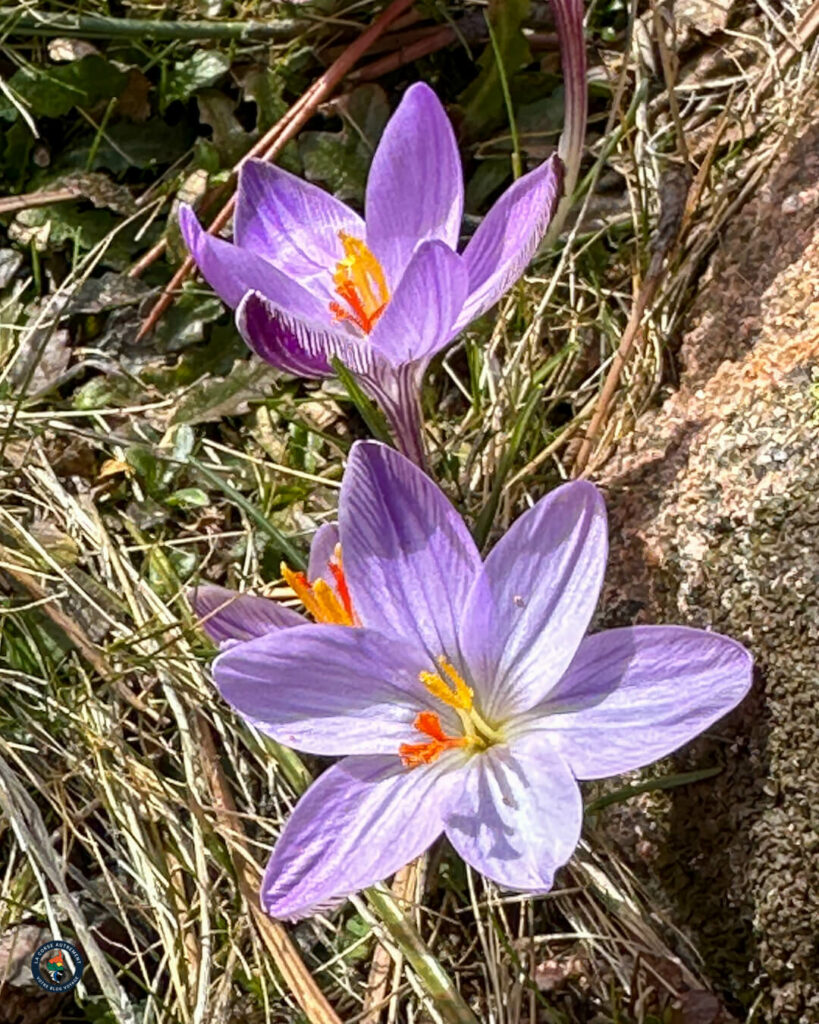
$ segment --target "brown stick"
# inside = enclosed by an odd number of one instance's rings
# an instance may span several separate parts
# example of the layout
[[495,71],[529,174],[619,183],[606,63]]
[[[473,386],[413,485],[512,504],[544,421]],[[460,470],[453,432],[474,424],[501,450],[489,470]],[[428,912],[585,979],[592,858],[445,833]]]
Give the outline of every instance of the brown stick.
[[586,468],[593,447],[606,420],[610,404],[619,383],[621,374],[633,344],[639,333],[644,312],[653,298],[660,279],[659,266],[654,274],[649,273],[638,295],[617,351],[614,356],[597,401],[595,410],[574,462],[572,477],[579,477]]
[[197,719],[202,746],[202,759],[214,800],[214,806],[220,833],[227,843],[241,893],[260,936],[290,990],[311,1024],[342,1024],[304,963],[283,925],[268,916],[259,905],[259,891],[260,873],[248,850],[245,836],[229,786],[218,757],[211,728],[204,716],[200,714]]
[[47,205],[54,203],[73,200],[78,198],[78,190],[70,188],[63,188],[54,190],[38,191],[0,199],[0,214],[14,212],[25,209]]
[[[234,176],[248,159],[259,157],[269,161],[275,158],[313,114],[318,106],[328,97],[375,40],[412,4],[415,0],[394,0],[375,21],[328,69],[289,110],[251,149],[234,169]],[[144,321],[136,340],[141,339],[152,329],[173,301],[176,291],[193,269],[194,261],[189,256],[170,281]],[[236,198],[231,198],[207,230],[211,234],[217,234],[232,217]]]
[[351,75],[352,79],[359,82],[372,81],[406,64],[444,48],[457,40],[457,35],[451,26],[445,25],[417,40],[406,44],[382,58],[371,62]]

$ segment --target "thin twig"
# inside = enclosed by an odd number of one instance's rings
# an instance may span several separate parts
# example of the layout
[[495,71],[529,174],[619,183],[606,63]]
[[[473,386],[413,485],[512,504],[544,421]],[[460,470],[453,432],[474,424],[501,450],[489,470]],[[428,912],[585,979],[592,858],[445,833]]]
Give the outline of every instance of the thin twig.
[[78,190],[70,188],[61,188],[53,190],[43,190],[4,198],[0,198],[0,214],[13,213],[21,210],[73,200],[78,198]]

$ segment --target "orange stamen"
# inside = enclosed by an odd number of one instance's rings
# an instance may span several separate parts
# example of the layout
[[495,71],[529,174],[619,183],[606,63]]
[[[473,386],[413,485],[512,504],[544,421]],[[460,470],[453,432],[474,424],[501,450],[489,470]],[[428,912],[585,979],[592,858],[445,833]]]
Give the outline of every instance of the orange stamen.
[[354,615],[351,598],[342,566],[332,561],[328,565],[335,582],[338,595],[348,615],[352,619]]
[[364,241],[341,231],[339,235],[345,254],[343,259],[338,262],[333,277],[336,292],[346,305],[331,300],[329,307],[336,321],[347,320],[354,323],[365,333],[370,333],[389,302],[390,297],[382,267]]
[[[349,626],[356,626],[358,622],[352,608],[349,592],[342,574],[341,579],[344,584],[343,592],[336,593],[327,581],[320,578],[310,583],[304,573],[291,570],[286,564],[282,563],[281,568],[282,577],[316,622]],[[333,571],[334,579],[338,587],[339,576]],[[337,569],[342,572],[340,565]]]
[[434,762],[446,750],[460,748],[470,745],[473,741],[470,736],[451,737],[444,732],[437,712],[425,711],[419,714],[414,721],[414,728],[431,738],[428,742],[415,744],[402,744],[399,748],[399,754],[405,767],[413,767]]

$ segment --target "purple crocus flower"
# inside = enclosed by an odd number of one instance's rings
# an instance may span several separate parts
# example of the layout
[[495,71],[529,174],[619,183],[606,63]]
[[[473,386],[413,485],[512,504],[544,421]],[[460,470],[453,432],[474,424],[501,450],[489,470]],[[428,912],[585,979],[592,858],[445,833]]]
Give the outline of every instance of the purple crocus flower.
[[364,218],[325,191],[273,165],[257,160],[246,161],[240,173],[232,244],[205,233],[189,206],[180,209],[180,225],[186,242],[203,276],[229,306],[236,308],[237,325],[246,342],[260,357],[294,375],[319,378],[332,374],[331,357],[339,357],[382,408],[403,451],[420,465],[424,461],[419,405],[420,385],[427,362],[472,320],[490,308],[522,273],[543,237],[561,193],[562,165],[555,156],[516,181],[495,203],[461,254],[457,251],[463,206],[463,176],[454,132],[439,101],[429,86],[419,83],[410,87],[387,125],[374,156],[367,185]]
[[[275,630],[303,625],[309,621],[303,614],[274,600],[213,585],[201,585],[188,591],[189,601],[203,628],[210,638],[221,647],[257,638]],[[358,618],[353,608],[343,568],[338,527],[334,522],[320,526],[313,538],[307,573],[296,572],[282,564],[282,577],[315,621],[341,625],[358,625]]]
[[679,626],[637,626],[585,636],[602,584],[607,550],[606,514],[601,494],[582,480],[560,486],[522,516],[483,561],[461,518],[430,479],[399,453],[372,441],[353,446],[341,493],[339,529],[351,599],[365,626],[306,625],[272,632],[223,651],[215,661],[214,678],[223,696],[243,715],[283,744],[315,754],[343,757],[302,796],[273,851],[262,885],[262,904],[273,917],[302,918],[388,876],[425,850],[443,831],[461,856],[485,876],[510,889],[538,892],[550,889],[556,869],[570,858],[580,836],[582,808],[578,782],[633,770],[673,751],[719,719],[742,699],[750,687],[752,658],[738,642],[709,632]]

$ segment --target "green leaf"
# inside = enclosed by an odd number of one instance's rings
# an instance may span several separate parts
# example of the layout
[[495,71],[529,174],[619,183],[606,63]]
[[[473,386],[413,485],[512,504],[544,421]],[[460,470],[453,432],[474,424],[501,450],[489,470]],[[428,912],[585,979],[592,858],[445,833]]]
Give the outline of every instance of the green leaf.
[[[96,152],[92,165],[93,170],[106,169],[118,175],[133,167],[144,169],[169,165],[181,157],[193,142],[196,136],[195,126],[190,118],[176,125],[169,124],[156,116],[143,123],[136,123],[129,121],[118,121],[108,126]],[[75,167],[85,167],[94,135],[89,133],[73,148],[67,149],[60,162]]]
[[220,317],[224,311],[224,307],[220,299],[213,295],[202,296],[200,288],[193,288],[185,291],[165,314],[155,330],[153,341],[159,352],[174,352],[202,341],[204,336],[204,326]]
[[83,411],[108,408],[115,408],[138,404],[146,399],[146,391],[135,378],[124,376],[100,376],[91,379],[74,391],[71,401],[74,408]]
[[206,375],[212,378],[226,377],[237,360],[247,356],[247,348],[232,324],[224,326],[218,323],[212,327],[209,340],[204,345],[193,345],[184,352],[173,365],[168,365],[166,360],[148,365],[141,372],[142,378],[164,394],[170,394],[179,388],[188,386]]
[[251,137],[235,116],[236,102],[217,90],[205,89],[197,97],[200,121],[211,128],[212,134],[210,141],[219,154],[222,167],[232,167],[251,147]]
[[381,411],[362,390],[355,377],[339,358],[334,356],[331,361],[334,369],[347,394],[367,426],[372,436],[376,439],[392,444],[391,438],[386,419]]
[[[98,55],[88,55],[81,60],[55,67],[20,68],[9,80],[8,85],[27,106],[33,115],[54,118],[62,117],[75,106],[87,108],[102,100],[118,97],[126,87],[128,76],[114,65]],[[18,116],[17,110],[5,96],[0,101],[0,118],[12,120]]]
[[245,98],[255,103],[257,108],[256,129],[260,133],[268,130],[285,114],[289,106],[283,95],[285,86],[282,76],[271,68],[252,70],[243,81],[243,91]]
[[[30,162],[31,152],[34,146],[34,137],[28,125],[20,118],[8,128],[0,132],[0,177],[8,183],[9,191],[18,190],[22,187],[31,170]],[[0,96],[0,105],[4,102],[4,98]]]
[[[478,61],[482,71],[459,98],[464,110],[462,132],[468,138],[482,137],[506,120],[502,81],[493,45],[489,43]],[[531,60],[529,48],[522,31],[522,26],[529,13],[530,0],[489,0],[489,16],[507,82],[511,81],[513,75]]]
[[321,183],[343,201],[362,202],[368,173],[374,150],[389,116],[389,105],[384,90],[378,85],[368,84],[360,86],[334,103],[333,108],[342,118],[344,125],[339,132],[304,132],[300,138],[299,149],[304,166],[305,176],[311,181]]
[[230,61],[227,55],[215,50],[197,50],[191,57],[183,61],[175,63],[173,69],[168,76],[160,106],[163,111],[172,102],[179,100],[186,100],[199,90],[212,86],[229,70]]
[[492,194],[498,191],[511,176],[511,165],[508,155],[500,158],[493,158],[482,161],[471,176],[466,188],[465,203],[467,210],[475,213],[484,208]]
[[110,238],[112,229],[120,222],[110,211],[103,209],[88,209],[85,203],[64,202],[47,206],[33,207],[20,211],[9,228],[9,237],[25,245],[31,245],[39,252],[50,252],[63,245],[80,252],[89,250],[105,239],[110,239],[100,258],[101,265],[124,270],[132,265],[136,247],[135,237],[140,225],[133,223]]
[[255,361],[238,362],[227,377],[206,380],[183,396],[170,418],[170,424],[184,423],[193,424],[219,420],[228,416],[241,415],[247,412],[251,401],[264,399],[269,396],[272,385],[277,378],[277,371],[266,364]]
[[612,793],[607,794],[587,804],[585,814],[593,814],[612,804],[619,803],[645,792],[659,791],[671,789],[705,780],[713,777],[723,772],[721,767],[712,767],[648,780],[644,782],[623,787]]
[[172,507],[193,508],[199,508],[206,507],[211,504],[211,500],[205,491],[199,488],[193,487],[178,490],[174,492],[165,499],[166,503]]

